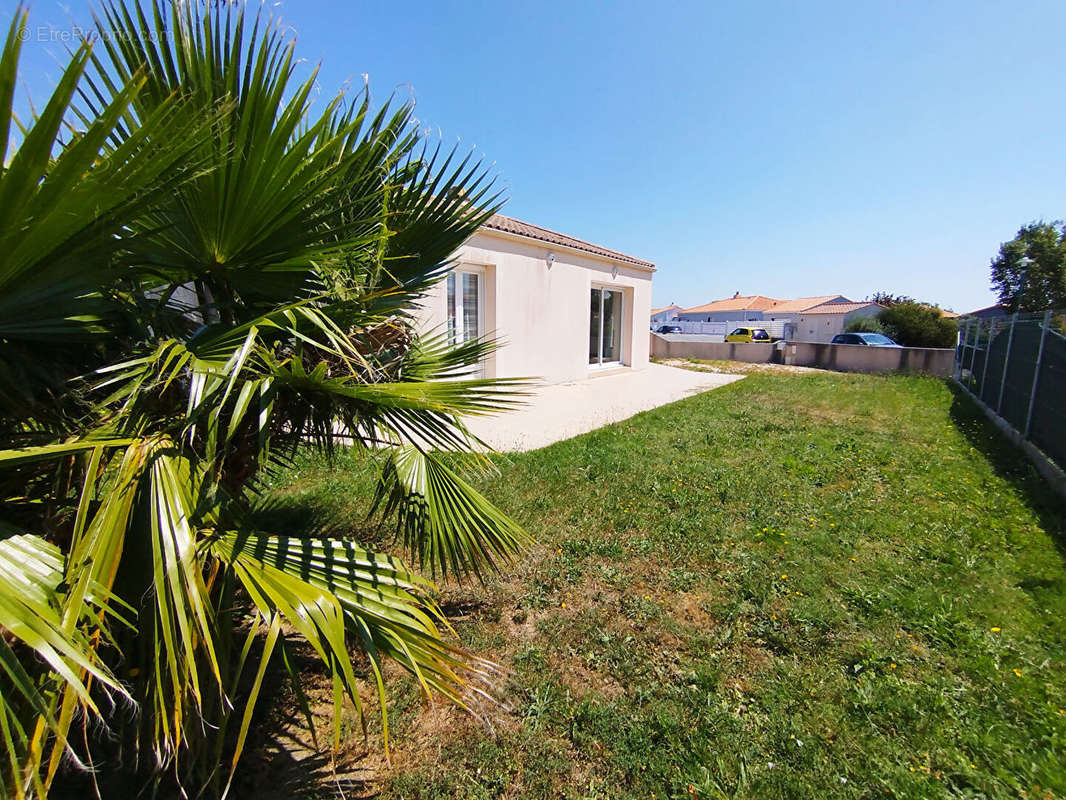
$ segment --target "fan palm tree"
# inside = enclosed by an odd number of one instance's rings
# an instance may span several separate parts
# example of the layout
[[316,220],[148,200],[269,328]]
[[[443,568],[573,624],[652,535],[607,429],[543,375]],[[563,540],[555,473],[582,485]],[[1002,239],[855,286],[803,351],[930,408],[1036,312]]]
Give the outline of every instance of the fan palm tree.
[[[452,346],[442,334],[419,334],[410,310],[449,269],[451,255],[499,205],[492,181],[477,161],[431,148],[417,131],[409,102],[372,109],[367,91],[311,109],[315,75],[297,80],[292,43],[273,22],[239,7],[157,1],[150,7],[109,3],[96,21],[103,36],[77,50],[46,108],[24,128],[14,121],[12,98],[25,12],[17,13],[0,58],[0,145],[19,139],[0,176],[0,448],[0,635],[0,729],[10,794],[45,797],[65,758],[93,767],[105,755],[113,769],[143,782],[170,773],[192,793],[224,794],[241,754],[268,664],[299,636],[328,667],[337,709],[347,696],[365,720],[352,651],[362,654],[379,696],[386,749],[384,659],[391,659],[415,676],[424,691],[473,709],[493,677],[493,665],[451,643],[430,581],[396,557],[370,551],[352,538],[303,538],[298,531],[260,529],[251,511],[261,478],[302,448],[351,444],[381,465],[376,509],[395,519],[401,542],[422,573],[478,578],[516,558],[527,535],[463,479],[464,467],[484,468],[483,447],[463,426],[462,417],[496,412],[517,401],[519,382],[477,377],[477,366],[496,345],[490,338]],[[93,721],[106,723],[108,737],[91,735]]]

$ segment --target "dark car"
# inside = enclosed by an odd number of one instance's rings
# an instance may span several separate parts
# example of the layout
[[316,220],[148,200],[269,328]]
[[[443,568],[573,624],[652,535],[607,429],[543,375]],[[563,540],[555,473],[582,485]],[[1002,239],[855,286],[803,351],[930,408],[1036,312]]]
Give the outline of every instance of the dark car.
[[675,325],[660,325],[654,332],[658,334],[679,334],[683,333],[681,326]]
[[858,333],[846,333],[835,335],[831,342],[833,344],[846,344],[879,347],[902,347],[888,337],[878,333],[866,332]]

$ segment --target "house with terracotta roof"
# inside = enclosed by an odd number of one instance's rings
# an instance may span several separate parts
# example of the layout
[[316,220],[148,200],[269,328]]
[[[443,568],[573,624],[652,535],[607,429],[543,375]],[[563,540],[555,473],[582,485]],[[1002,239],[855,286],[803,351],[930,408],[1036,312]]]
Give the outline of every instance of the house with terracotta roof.
[[800,313],[797,318],[794,334],[794,340],[800,342],[830,342],[834,336],[843,332],[850,323],[861,318],[876,316],[884,308],[876,303],[864,301],[862,302],[835,302],[827,303],[810,308]]
[[676,304],[672,303],[670,305],[651,309],[650,314],[650,322],[653,327],[658,324],[669,322],[676,320],[678,315],[682,308]]
[[825,296],[802,297],[789,300],[779,300],[768,310],[769,318],[792,320],[794,315],[822,305],[852,302],[843,295],[829,295]]
[[649,362],[648,322],[655,264],[560,232],[498,214],[493,216],[453,255],[454,269],[425,297],[419,314],[424,328],[445,331],[452,342],[460,343],[489,334],[501,340],[502,346],[481,365],[483,374],[490,377],[531,377],[551,384],[579,380],[617,370],[645,368]]
[[772,307],[778,301],[761,295],[741,296],[738,291],[733,297],[714,301],[705,304],[680,311],[677,318],[682,321],[702,322],[751,321],[764,319],[763,312]]
[[844,295],[835,295],[807,297],[784,300],[760,295],[742,296],[738,293],[731,297],[680,311],[677,319],[686,321],[713,322],[729,322],[775,320],[789,322],[795,321],[797,315],[805,310],[829,303],[850,302]]
[[790,340],[806,342],[828,342],[856,317],[876,315],[882,308],[876,304],[867,302],[856,303],[841,294],[783,299],[777,299],[760,295],[743,296],[738,293],[731,297],[680,311],[677,320],[688,322],[738,324],[744,322],[781,322],[782,337]]

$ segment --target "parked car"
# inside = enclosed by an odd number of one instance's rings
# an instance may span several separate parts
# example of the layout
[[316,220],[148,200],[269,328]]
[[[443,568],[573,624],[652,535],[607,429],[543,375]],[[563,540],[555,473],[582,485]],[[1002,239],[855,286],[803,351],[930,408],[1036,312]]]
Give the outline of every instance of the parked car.
[[660,325],[654,332],[658,334],[679,334],[683,333],[682,327],[678,325]]
[[879,347],[894,347],[898,348],[902,346],[882,334],[869,332],[863,332],[859,333],[846,333],[835,335],[831,342],[833,344],[846,344]]
[[752,327],[738,327],[725,337],[725,342],[756,343],[771,343],[771,337],[764,328]]

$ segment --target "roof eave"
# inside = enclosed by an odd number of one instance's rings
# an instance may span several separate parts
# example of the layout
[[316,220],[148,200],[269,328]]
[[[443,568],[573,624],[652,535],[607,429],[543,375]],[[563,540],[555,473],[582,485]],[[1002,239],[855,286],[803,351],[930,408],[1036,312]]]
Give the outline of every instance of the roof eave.
[[526,243],[535,242],[549,249],[560,249],[614,264],[633,268],[644,272],[653,273],[658,270],[652,262],[639,262],[634,259],[612,257],[581,248],[560,243],[547,241],[539,238],[483,226],[475,233],[490,235],[505,239]]

